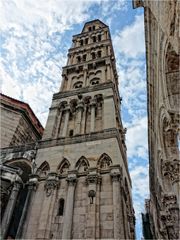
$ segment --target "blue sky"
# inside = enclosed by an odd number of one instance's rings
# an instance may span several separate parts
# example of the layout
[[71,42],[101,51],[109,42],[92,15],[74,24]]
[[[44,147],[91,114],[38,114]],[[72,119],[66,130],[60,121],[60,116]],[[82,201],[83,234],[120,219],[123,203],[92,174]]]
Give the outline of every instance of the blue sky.
[[148,197],[148,162],[147,139],[146,85],[145,53],[144,38],[144,21],[142,8],[132,10],[132,1],[122,0],[24,0],[2,0],[0,3],[0,27],[1,31],[0,36],[1,51],[0,72],[1,89],[3,93],[20,100],[27,102],[31,107],[44,126],[45,125],[53,93],[58,92],[61,80],[61,72],[62,66],[66,65],[67,56],[67,52],[71,45],[72,35],[80,33],[85,22],[98,18],[108,25],[109,25],[116,58],[116,62],[119,78],[119,88],[120,94],[123,100],[121,110],[124,127],[127,127],[126,141],[128,152],[128,156],[129,168],[133,184],[133,196],[134,206],[136,213],[136,229],[137,239],[141,239],[142,235],[141,230],[141,212],[144,208],[144,199]]

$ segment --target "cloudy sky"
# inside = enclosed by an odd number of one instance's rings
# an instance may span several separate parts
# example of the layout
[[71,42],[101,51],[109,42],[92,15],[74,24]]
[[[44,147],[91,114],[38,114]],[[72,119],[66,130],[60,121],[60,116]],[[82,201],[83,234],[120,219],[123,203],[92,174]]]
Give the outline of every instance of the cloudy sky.
[[67,52],[71,45],[72,35],[80,33],[85,22],[98,18],[108,25],[110,28],[116,59],[119,78],[119,88],[120,94],[123,99],[122,104],[122,116],[124,127],[127,127],[126,144],[127,142],[129,168],[133,184],[133,195],[134,207],[136,212],[137,224],[136,228],[137,239],[141,239],[142,235],[141,230],[141,212],[144,208],[144,199],[148,197],[148,163],[147,140],[147,123],[146,100],[146,80],[144,34],[144,29],[143,8],[132,10],[132,1],[124,0],[0,0],[0,39],[1,51],[0,60],[0,73],[1,89],[3,93],[20,100],[27,102],[31,107],[44,126],[45,125],[53,93],[58,92],[61,80],[61,72],[62,66],[66,65],[67,56]]

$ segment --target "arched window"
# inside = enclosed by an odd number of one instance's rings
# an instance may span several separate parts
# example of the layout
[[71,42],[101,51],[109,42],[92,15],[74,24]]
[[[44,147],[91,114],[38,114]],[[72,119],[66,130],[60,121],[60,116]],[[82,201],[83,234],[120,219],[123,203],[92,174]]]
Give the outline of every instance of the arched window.
[[109,167],[112,163],[112,161],[110,157],[106,154],[104,154],[106,153],[102,154],[98,161],[97,166],[102,169],[106,169],[109,168]]
[[80,63],[81,61],[81,56],[77,56],[77,63]]
[[95,52],[93,52],[91,53],[92,59],[95,59]]
[[97,29],[95,28],[97,27],[93,26],[93,30]]
[[98,35],[98,41],[101,41],[101,35]]
[[98,58],[101,58],[101,51],[99,51],[97,52]]
[[72,128],[69,132],[69,136],[72,137],[73,136],[73,132]]
[[83,82],[79,81],[75,83],[74,86],[75,89],[80,88],[82,88],[83,84]]
[[83,55],[83,61],[86,61],[86,55],[87,54]]
[[70,164],[68,160],[64,158],[60,164],[57,169],[58,173],[63,174],[67,174],[70,166]]
[[92,30],[90,26],[88,29],[90,32]]
[[83,46],[83,40],[81,38],[80,42],[80,46]]
[[93,78],[90,82],[91,85],[95,85],[99,84],[99,78]]
[[88,38],[85,39],[85,44],[88,44]]
[[96,42],[96,36],[93,36],[93,42]]
[[64,202],[65,202],[63,198],[62,197],[59,201],[58,210],[57,216],[63,216],[64,210]]

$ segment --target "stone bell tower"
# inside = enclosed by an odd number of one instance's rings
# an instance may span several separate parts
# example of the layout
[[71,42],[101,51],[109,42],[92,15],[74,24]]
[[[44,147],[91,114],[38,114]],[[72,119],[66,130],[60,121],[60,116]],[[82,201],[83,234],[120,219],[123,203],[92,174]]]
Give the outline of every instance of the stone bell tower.
[[37,169],[35,175],[33,175],[34,182],[37,182],[32,194],[22,234],[23,238],[34,239],[135,239],[135,233],[134,227],[135,223],[134,214],[131,197],[131,182],[128,170],[126,153],[125,136],[126,129],[123,128],[120,113],[120,105],[121,101],[118,90],[118,78],[115,63],[115,59],[109,29],[110,28],[99,20],[94,20],[85,24],[81,33],[73,36],[72,46],[69,50],[67,64],[63,69],[62,75],[63,79],[59,93],[54,94],[43,138],[39,143],[36,158]]

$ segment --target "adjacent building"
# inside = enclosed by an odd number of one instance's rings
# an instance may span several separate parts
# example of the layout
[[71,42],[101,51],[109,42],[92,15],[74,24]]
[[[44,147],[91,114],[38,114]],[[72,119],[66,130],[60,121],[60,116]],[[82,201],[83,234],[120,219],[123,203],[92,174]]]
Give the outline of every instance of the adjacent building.
[[[121,102],[118,90],[118,78],[109,27],[99,20],[94,20],[85,24],[81,33],[74,36],[72,46],[69,50],[67,65],[63,67],[61,88],[59,92],[54,94],[42,140],[25,145],[12,148],[6,148],[2,150],[3,172],[17,157],[21,159],[21,164],[15,169],[16,173],[13,179],[7,200],[7,205],[2,218],[3,238],[42,239],[135,239],[135,220],[131,194],[131,180],[128,171],[125,138],[126,130],[122,124],[120,112]],[[25,163],[30,165],[28,179],[22,178],[25,174],[27,168],[20,169]],[[20,195],[20,200],[16,203]]]
[[149,151],[149,165],[150,187],[150,199],[146,201],[146,206],[147,212],[143,216],[144,233],[145,239],[153,238],[154,239],[179,239],[179,177],[180,163],[178,146],[180,125],[180,79],[179,46],[180,42],[179,35],[179,8],[180,10],[179,1],[174,0],[162,1],[151,1],[149,0],[141,1],[133,0],[134,8],[139,7],[144,7],[146,52],[147,72],[148,117],[148,129]]

